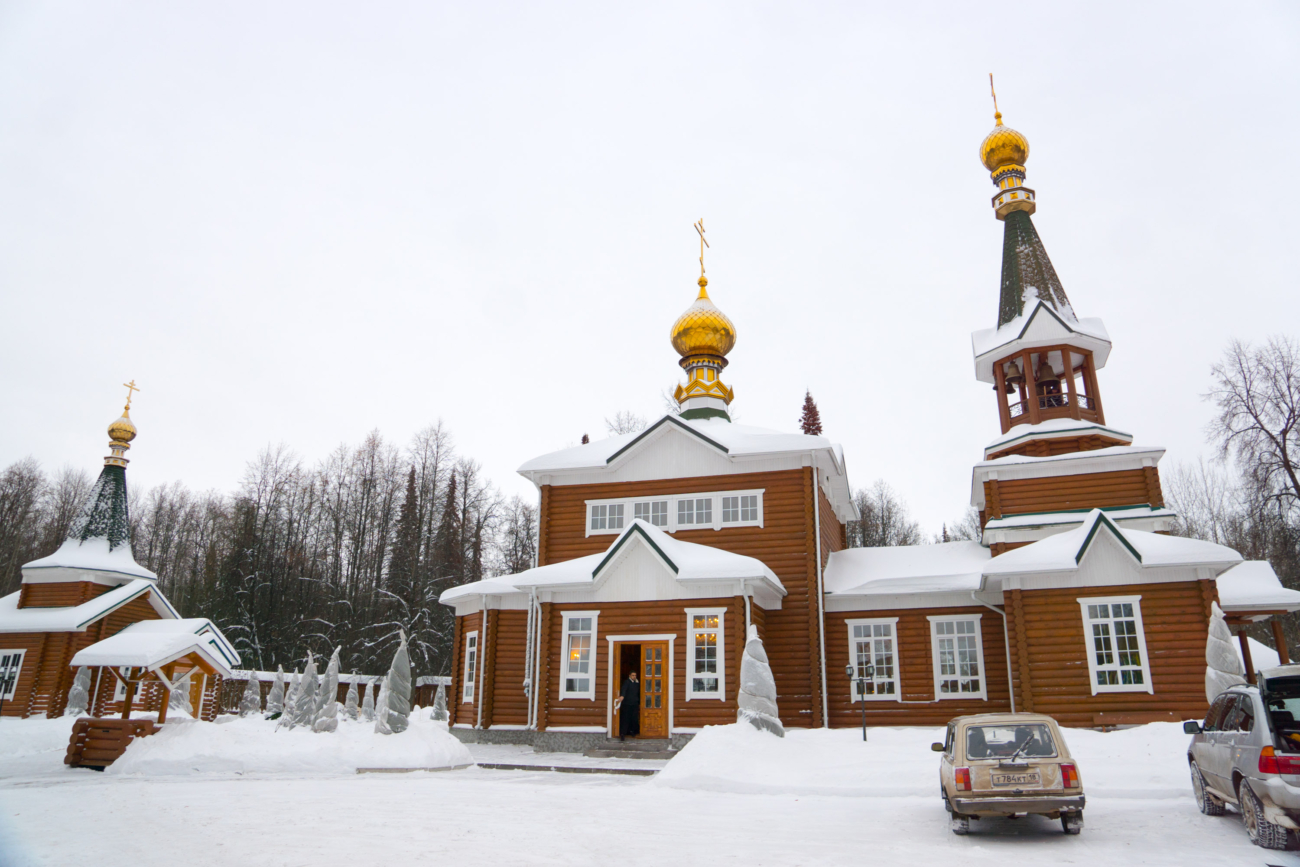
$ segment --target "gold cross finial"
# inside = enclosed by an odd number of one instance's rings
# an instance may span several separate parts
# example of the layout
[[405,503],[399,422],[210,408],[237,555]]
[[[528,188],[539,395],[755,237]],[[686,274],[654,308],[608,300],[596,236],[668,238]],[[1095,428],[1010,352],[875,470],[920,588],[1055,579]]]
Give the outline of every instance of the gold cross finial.
[[998,109],[996,98],[996,93],[994,89],[993,73],[989,73],[990,85],[990,89],[994,104],[995,110],[995,118],[1000,124],[1001,120],[1000,112]]
[[709,246],[705,237],[705,231],[702,217],[698,222],[693,225],[699,234],[701,243],[700,252],[701,277],[705,276],[704,257],[704,249]]
[[128,411],[133,397],[133,393],[140,390],[135,384],[134,380],[132,380],[128,383],[124,383],[123,386],[128,388],[128,394],[126,408]]

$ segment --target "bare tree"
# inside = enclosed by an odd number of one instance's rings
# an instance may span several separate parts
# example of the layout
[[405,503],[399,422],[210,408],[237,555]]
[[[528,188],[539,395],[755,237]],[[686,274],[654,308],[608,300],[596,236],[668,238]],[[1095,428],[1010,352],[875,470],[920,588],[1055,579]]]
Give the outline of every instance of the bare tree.
[[629,410],[623,410],[616,413],[613,419],[606,418],[605,422],[608,433],[612,436],[634,433],[638,433],[646,428],[648,423],[645,418]]
[[933,540],[937,543],[956,541],[981,541],[982,533],[978,510],[972,506],[968,506],[962,518],[950,525],[945,523],[940,532]]
[[1255,348],[1248,343],[1234,340],[1229,346],[1223,360],[1212,366],[1213,385],[1206,397],[1214,402],[1218,411],[1209,428],[1210,438],[1219,448],[1222,455],[1234,457],[1239,465],[1256,477],[1268,497],[1274,498],[1291,511],[1300,506],[1300,405],[1300,347],[1290,338],[1275,335],[1263,347]]
[[861,516],[859,521],[850,521],[847,527],[848,542],[850,547],[878,547],[914,545],[923,543],[924,539],[917,523],[911,520],[905,503],[883,479],[879,479],[868,488],[855,491],[853,497]]

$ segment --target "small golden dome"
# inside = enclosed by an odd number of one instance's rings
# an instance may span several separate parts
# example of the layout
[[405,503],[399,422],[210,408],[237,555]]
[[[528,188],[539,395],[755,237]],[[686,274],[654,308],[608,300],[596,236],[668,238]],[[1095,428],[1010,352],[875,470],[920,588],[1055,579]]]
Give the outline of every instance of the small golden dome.
[[980,160],[990,172],[995,172],[1002,167],[1010,165],[1024,166],[1029,154],[1029,145],[1027,139],[1019,132],[1003,125],[1000,112],[995,114],[996,126],[986,137],[980,145]]
[[137,436],[137,429],[129,417],[129,409],[124,409],[123,416],[110,424],[107,431],[111,440],[119,442],[130,442]]
[[700,290],[697,300],[675,321],[670,333],[673,347],[682,356],[703,355],[726,356],[736,343],[736,330],[729,318],[713,304],[706,293],[707,278],[700,276],[698,283]]

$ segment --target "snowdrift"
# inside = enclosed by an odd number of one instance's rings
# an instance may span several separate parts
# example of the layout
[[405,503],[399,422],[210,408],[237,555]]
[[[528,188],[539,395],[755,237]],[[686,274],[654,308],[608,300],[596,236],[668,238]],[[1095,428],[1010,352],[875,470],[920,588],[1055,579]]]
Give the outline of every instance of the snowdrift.
[[[931,742],[944,740],[943,728],[870,728],[868,743],[862,743],[860,730],[788,729],[783,740],[744,724],[705,727],[648,785],[732,793],[818,795],[873,797],[938,797],[939,756],[930,750]],[[1190,739],[1177,723],[1159,723],[1116,732],[1065,729],[1063,733],[1078,764],[1088,797],[1167,798],[1191,796],[1185,753]]]
[[160,733],[135,741],[105,773],[117,775],[284,774],[300,776],[356,773],[358,769],[439,769],[473,764],[469,750],[443,727],[429,720],[412,718],[410,728],[399,734],[375,735],[373,723],[340,719],[336,733],[313,733],[309,727],[277,729],[277,723],[256,718],[221,717],[218,723],[186,721],[168,723]]

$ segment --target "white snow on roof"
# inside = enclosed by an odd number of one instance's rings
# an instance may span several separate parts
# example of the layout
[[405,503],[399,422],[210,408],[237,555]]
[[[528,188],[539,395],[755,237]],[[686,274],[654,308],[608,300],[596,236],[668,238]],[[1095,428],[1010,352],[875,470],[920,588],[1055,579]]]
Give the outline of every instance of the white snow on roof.
[[1300,591],[1284,587],[1268,561],[1245,561],[1223,573],[1216,581],[1221,606],[1225,612],[1258,609],[1275,610],[1284,608],[1289,611],[1300,610]]
[[765,581],[784,596],[785,590],[778,577],[760,560],[709,546],[675,539],[664,531],[640,519],[634,519],[604,552],[534,568],[513,575],[488,579],[449,589],[441,595],[440,602],[451,605],[458,599],[483,595],[506,595],[534,588],[594,584],[598,569],[611,554],[626,544],[635,543],[634,534],[646,541],[676,568],[675,580],[682,582],[701,582],[752,579]]
[[38,569],[63,568],[85,570],[119,574],[136,578],[157,580],[156,574],[136,563],[129,544],[121,544],[114,550],[110,550],[108,540],[102,537],[95,537],[82,542],[75,539],[67,539],[54,554],[22,565],[23,571]]
[[1094,460],[1098,458],[1110,456],[1125,457],[1152,456],[1157,459],[1164,454],[1165,449],[1161,447],[1125,446],[1111,446],[1106,448],[1046,456],[1009,455],[994,459],[977,462],[974,466],[976,470],[983,469],[995,469],[999,467],[1087,459]]
[[1038,424],[1021,424],[1013,426],[1010,431],[995,438],[985,448],[985,454],[997,451],[1018,440],[1039,437],[1058,437],[1067,435],[1086,436],[1093,434],[1132,441],[1132,434],[1108,426],[1085,420],[1065,419],[1056,418],[1043,421]]
[[1004,553],[991,559],[984,569],[984,574],[989,575],[1073,571],[1079,567],[1077,559],[1087,543],[1095,539],[1095,533],[1112,532],[1140,555],[1142,567],[1171,566],[1202,566],[1221,567],[1220,572],[1241,562],[1240,554],[1230,548],[1204,541],[1120,528],[1099,509],[1093,509],[1079,527]]
[[861,595],[969,591],[979,590],[983,568],[990,560],[990,551],[974,541],[959,541],[938,544],[901,547],[853,548],[832,553],[824,573],[824,587],[830,595]]
[[1026,305],[1022,313],[999,328],[980,329],[972,333],[972,347],[976,356],[981,356],[1020,338],[1037,314],[1042,315],[1038,310],[1049,311],[1070,331],[1110,343],[1110,338],[1102,320],[1094,317],[1077,319],[1044,303],[1041,299],[1035,299],[1032,304]]
[[173,620],[143,621],[131,624],[121,631],[78,652],[71,661],[71,666],[157,667],[190,653],[199,653],[224,676],[230,676],[239,661],[238,655],[215,626],[205,617]]
[[19,591],[0,598],[0,633],[80,631],[109,613],[137,598],[147,594],[151,604],[161,617],[174,620],[179,616],[158,589],[153,581],[140,578],[112,589],[77,606],[61,607],[38,607],[18,608]]
[[668,413],[639,433],[619,435],[543,455],[526,462],[517,471],[524,475],[561,470],[598,468],[606,466],[612,458],[629,445],[663,424],[675,424],[691,431],[733,456],[828,450],[833,453],[837,462],[842,466],[842,450],[825,437],[783,432],[731,423],[719,418],[685,420]]
[[[1025,527],[1037,527],[1084,522],[1090,512],[1086,510],[1016,514],[989,520],[985,526],[985,531]],[[1107,508],[1103,510],[1108,517],[1118,522],[1159,518],[1175,518],[1176,513],[1166,508],[1152,508],[1146,505],[1139,506]]]

